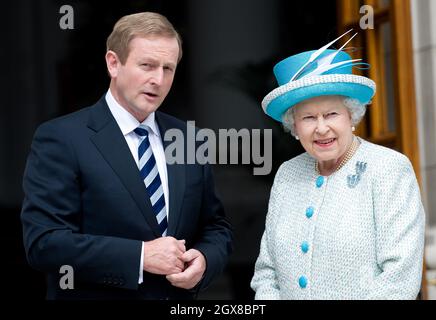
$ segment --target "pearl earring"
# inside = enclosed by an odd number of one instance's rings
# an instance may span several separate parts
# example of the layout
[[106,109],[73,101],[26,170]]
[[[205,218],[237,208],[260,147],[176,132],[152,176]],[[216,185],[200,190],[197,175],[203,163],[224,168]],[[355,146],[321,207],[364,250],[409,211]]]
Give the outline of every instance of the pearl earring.
[[351,130],[352,128],[352,132],[354,132],[356,130],[354,126],[352,126]]
[[300,140],[299,136],[296,135],[295,138],[296,140]]

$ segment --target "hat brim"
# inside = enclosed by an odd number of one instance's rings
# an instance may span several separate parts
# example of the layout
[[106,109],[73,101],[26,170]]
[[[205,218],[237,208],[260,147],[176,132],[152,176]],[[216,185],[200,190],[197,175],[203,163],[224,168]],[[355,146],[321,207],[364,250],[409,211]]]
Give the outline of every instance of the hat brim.
[[327,75],[298,80],[293,83],[289,83],[274,90],[263,99],[262,106],[266,114],[267,114],[277,121],[282,122],[282,117],[283,113],[300,102],[317,96],[338,95],[344,96],[359,100],[363,104],[370,102],[375,93],[375,83],[371,80],[365,77],[354,75],[341,75],[341,77]]

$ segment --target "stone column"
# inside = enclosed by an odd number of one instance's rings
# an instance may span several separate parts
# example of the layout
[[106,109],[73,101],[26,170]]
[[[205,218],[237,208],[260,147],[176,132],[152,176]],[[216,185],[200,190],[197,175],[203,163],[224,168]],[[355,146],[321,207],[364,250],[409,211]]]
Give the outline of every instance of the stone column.
[[436,204],[436,94],[436,22],[434,18],[436,15],[436,1],[432,0],[411,0],[413,29],[413,42],[415,73],[418,123],[420,154],[421,163],[422,191],[424,203],[426,211],[427,225],[425,255],[427,270],[426,272],[428,299],[436,301]]
[[412,0],[413,44],[414,56],[416,91],[418,123],[422,181],[423,193],[427,216],[427,224],[436,226],[436,182],[436,72],[436,22],[434,18],[436,15],[436,1],[430,0]]

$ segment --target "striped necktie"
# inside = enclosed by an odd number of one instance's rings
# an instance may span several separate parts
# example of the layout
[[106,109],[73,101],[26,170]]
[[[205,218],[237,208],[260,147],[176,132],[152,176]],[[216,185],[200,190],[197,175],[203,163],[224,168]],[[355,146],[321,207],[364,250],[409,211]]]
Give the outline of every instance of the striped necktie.
[[168,223],[163,188],[159,174],[155,158],[150,145],[148,127],[141,125],[133,131],[140,137],[140,143],[138,149],[139,168],[141,176],[145,184],[155,214],[157,219],[162,236],[166,236]]

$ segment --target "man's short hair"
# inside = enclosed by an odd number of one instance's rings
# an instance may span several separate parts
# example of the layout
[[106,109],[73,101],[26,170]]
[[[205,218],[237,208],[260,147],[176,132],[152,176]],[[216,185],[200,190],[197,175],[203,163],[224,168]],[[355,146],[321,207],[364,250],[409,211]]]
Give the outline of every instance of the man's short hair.
[[152,12],[143,12],[124,16],[118,20],[114,27],[112,32],[109,36],[106,43],[107,51],[111,50],[116,53],[120,60],[121,64],[125,65],[130,49],[129,47],[130,41],[137,37],[159,36],[171,38],[176,38],[179,46],[179,50],[178,63],[181,59],[182,55],[182,42],[181,37],[167,18],[160,14]]

